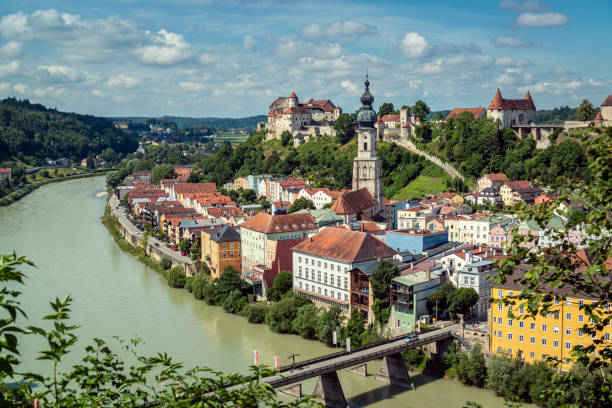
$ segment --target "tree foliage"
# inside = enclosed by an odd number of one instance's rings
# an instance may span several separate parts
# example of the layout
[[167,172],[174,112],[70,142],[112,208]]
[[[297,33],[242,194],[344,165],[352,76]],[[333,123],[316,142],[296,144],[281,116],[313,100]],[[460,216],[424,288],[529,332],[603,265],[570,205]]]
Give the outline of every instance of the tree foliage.
[[374,297],[375,298],[387,302],[389,301],[389,292],[392,279],[400,275],[397,267],[387,260],[380,260],[375,271],[372,274],[370,280]]
[[354,127],[352,123],[354,118],[348,114],[341,114],[338,118],[334,123],[334,130],[336,133],[336,137],[339,143],[343,145],[350,141],[355,135]]
[[578,108],[577,109],[576,114],[579,120],[585,121],[589,121],[594,119],[596,112],[594,108],[592,103],[587,99],[583,99]]
[[313,201],[304,197],[301,197],[294,201],[294,202],[291,206],[288,211],[288,213],[292,213],[305,209],[315,209],[315,207]]
[[162,179],[168,179],[176,177],[176,174],[172,165],[167,163],[163,163],[158,165],[153,168],[152,173],[152,180],[154,184],[159,184]]

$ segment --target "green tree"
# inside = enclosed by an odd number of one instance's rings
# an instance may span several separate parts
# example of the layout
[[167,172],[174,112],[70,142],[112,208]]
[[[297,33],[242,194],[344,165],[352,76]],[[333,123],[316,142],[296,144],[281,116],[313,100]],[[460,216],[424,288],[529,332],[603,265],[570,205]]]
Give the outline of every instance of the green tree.
[[429,107],[425,102],[421,100],[417,100],[413,106],[411,110],[412,114],[422,119],[424,121],[431,111]]
[[228,296],[223,299],[222,306],[225,312],[236,314],[241,312],[247,305],[247,301],[246,297],[242,294],[241,290],[233,290]]
[[344,318],[340,309],[333,305],[329,310],[323,311],[317,321],[316,329],[315,331],[317,339],[331,346],[333,343],[333,332],[336,331],[337,335],[337,340],[341,345],[344,339],[342,325]]
[[246,189],[241,192],[241,197],[245,202],[249,203],[253,203],[257,201],[257,194],[255,190],[253,189]]
[[384,102],[380,107],[378,113],[381,116],[393,114],[395,114],[394,106],[393,103],[389,102]]
[[305,298],[298,295],[287,295],[279,301],[275,303],[269,308],[266,320],[272,330],[279,333],[292,333],[292,323],[297,314],[297,310],[302,306],[311,302]]
[[170,258],[168,256],[164,255],[160,260],[159,262],[160,266],[163,270],[169,270],[172,266],[172,262]]
[[455,291],[450,308],[452,312],[457,314],[461,314],[465,316],[469,314],[478,301],[479,297],[478,293],[472,288],[460,288]]
[[351,338],[351,345],[355,347],[361,347],[361,339],[365,331],[363,314],[357,309],[351,309],[350,317],[347,323],[346,330],[346,337]]
[[224,269],[220,277],[216,280],[215,291],[215,303],[219,304],[231,293],[236,290],[237,290],[246,295],[249,286],[241,278],[239,272],[230,265],[227,265]]
[[476,344],[472,349],[469,354],[469,361],[468,376],[470,383],[478,387],[484,387],[487,375],[487,369],[483,352],[480,344]]
[[180,266],[176,266],[171,269],[168,273],[168,286],[175,288],[184,288],[186,281],[186,276],[184,270]]
[[352,139],[355,135],[355,131],[353,125],[353,117],[348,114],[341,114],[335,122],[333,126],[336,133],[336,137],[339,143],[343,145]]
[[189,240],[186,238],[182,238],[184,239],[180,240],[178,245],[179,251],[184,252],[186,252],[185,253],[189,251]]
[[293,139],[293,138],[290,132],[286,130],[282,132],[281,137],[281,142],[282,146],[286,147],[287,146],[292,145]]
[[264,323],[266,314],[268,310],[268,307],[264,305],[248,305],[242,310],[241,314],[247,318],[248,323],[259,324]]
[[318,317],[318,308],[313,304],[307,304],[298,308],[296,316],[292,323],[292,331],[308,339],[315,339],[315,333]]
[[200,242],[197,238],[192,244],[189,251],[191,255],[192,260],[197,261],[199,261],[201,257],[201,246]]
[[520,360],[516,360],[501,356],[494,355],[489,358],[488,371],[488,377],[486,383],[489,388],[493,390],[496,394],[505,398],[511,401],[518,401],[525,400],[529,393],[528,382],[529,379],[523,377],[522,370],[524,363]]
[[429,143],[431,141],[432,137],[432,130],[431,126],[427,123],[424,123],[424,124],[417,126],[415,130],[415,134],[418,139],[425,143]]
[[382,260],[378,262],[376,270],[372,274],[370,281],[375,299],[379,299],[385,302],[389,302],[389,291],[392,279],[400,275],[397,267],[387,260]]
[[578,108],[577,109],[576,114],[579,120],[584,121],[589,121],[594,119],[596,112],[591,102],[587,99],[583,99]]
[[162,179],[170,179],[176,177],[176,174],[172,165],[167,163],[163,163],[158,165],[153,168],[152,173],[152,180],[154,184],[160,184]]
[[294,202],[291,206],[288,211],[288,213],[293,213],[303,209],[315,209],[315,207],[313,201],[308,199],[304,197],[301,197],[294,201]]

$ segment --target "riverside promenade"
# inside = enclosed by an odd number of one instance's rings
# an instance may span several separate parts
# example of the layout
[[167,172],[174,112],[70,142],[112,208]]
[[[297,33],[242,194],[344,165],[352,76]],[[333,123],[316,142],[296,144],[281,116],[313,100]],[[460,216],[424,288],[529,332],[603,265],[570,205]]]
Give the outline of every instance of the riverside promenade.
[[[190,257],[181,255],[181,253],[170,250],[165,243],[152,236],[148,236],[145,250],[146,254],[157,261],[161,260],[163,256],[167,256],[172,262],[172,266],[179,266],[183,268],[187,276],[194,275],[197,271],[197,267],[195,263]],[[126,215],[119,207],[119,201],[114,193],[108,198],[108,203],[112,216],[118,220],[122,236],[133,246],[142,246],[142,242],[144,235],[135,225],[130,222]]]

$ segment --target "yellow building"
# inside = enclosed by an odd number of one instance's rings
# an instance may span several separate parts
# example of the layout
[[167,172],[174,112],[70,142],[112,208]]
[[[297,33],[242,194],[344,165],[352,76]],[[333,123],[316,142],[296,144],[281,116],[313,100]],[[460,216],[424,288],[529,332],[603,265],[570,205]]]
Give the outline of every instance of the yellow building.
[[[583,333],[583,325],[589,321],[582,307],[585,303],[594,302],[594,299],[567,294],[566,300],[556,300],[551,312],[546,316],[529,317],[524,319],[509,319],[508,314],[508,306],[500,304],[491,303],[490,338],[490,348],[491,352],[515,358],[520,352],[524,360],[528,363],[552,357],[561,362],[559,366],[562,370],[569,370],[572,366],[572,348],[577,345],[587,346],[591,344],[591,337]],[[509,277],[506,284],[493,284],[490,295],[493,300],[502,298],[516,296],[522,288]],[[604,331],[603,336],[609,345],[612,334],[612,326],[607,326]],[[518,307],[519,300],[516,300],[517,304],[513,312],[516,317],[529,312]]]
[[240,233],[229,225],[226,225],[219,230],[206,230],[202,232],[201,246],[202,248],[202,261],[206,263],[210,270],[212,279],[219,278],[227,266],[231,266],[239,272],[242,270],[241,256]]
[[234,180],[234,190],[239,190],[237,189],[242,188],[244,190],[248,189],[248,179],[244,177],[239,177]]

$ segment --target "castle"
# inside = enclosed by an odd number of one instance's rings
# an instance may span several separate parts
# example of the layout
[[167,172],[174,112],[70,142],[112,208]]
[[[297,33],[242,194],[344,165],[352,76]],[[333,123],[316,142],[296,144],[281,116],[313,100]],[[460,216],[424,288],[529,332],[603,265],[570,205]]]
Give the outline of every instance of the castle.
[[369,91],[369,81],[366,74],[365,86],[365,90],[360,99],[362,106],[357,116],[358,128],[357,127],[358,141],[358,155],[354,160],[352,184],[352,190],[357,191],[365,187],[377,203],[376,207],[373,211],[373,214],[380,214],[384,211],[384,207],[382,183],[382,161],[377,152],[377,140],[380,136],[377,135],[377,130],[374,125],[378,117],[372,107],[374,99],[373,95]]
[[515,127],[523,125],[533,125],[535,122],[536,107],[528,90],[524,99],[505,99],[503,98],[499,89],[498,88],[493,100],[487,110],[487,117],[489,117],[500,121],[503,127]]
[[298,145],[309,140],[310,137],[315,137],[325,135],[334,136],[333,123],[342,113],[341,107],[334,105],[329,99],[319,100],[310,99],[306,104],[300,102],[294,91],[289,97],[279,97],[272,102],[269,108],[267,122],[259,125],[264,129],[269,132],[269,139],[279,138],[284,131],[289,131],[294,139],[294,144]]

